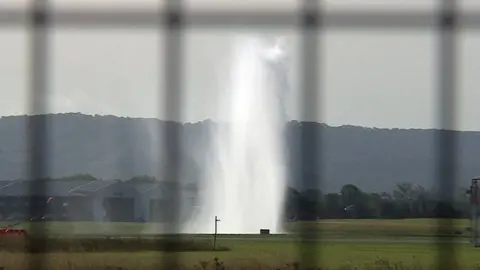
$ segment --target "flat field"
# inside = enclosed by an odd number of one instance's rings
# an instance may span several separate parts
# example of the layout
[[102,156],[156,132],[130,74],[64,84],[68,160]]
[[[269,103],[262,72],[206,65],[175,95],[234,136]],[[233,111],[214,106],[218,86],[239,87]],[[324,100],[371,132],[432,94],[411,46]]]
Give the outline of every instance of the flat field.
[[[452,221],[452,227],[446,226],[446,220],[430,219],[414,219],[392,220],[366,219],[362,220],[356,219],[345,220],[324,220],[313,222],[294,222],[285,224],[285,231],[290,236],[282,235],[278,235],[275,237],[289,237],[303,231],[318,233],[327,238],[349,238],[353,237],[360,238],[369,238],[374,237],[378,238],[405,237],[432,237],[436,236],[459,237],[468,237],[469,233],[466,228],[470,225],[469,220],[458,219]],[[79,235],[101,235],[130,236],[160,234],[163,232],[161,224],[149,223],[124,223],[118,222],[114,223],[88,222],[41,222],[37,223],[22,223],[17,228],[24,228],[30,231],[44,231],[50,234],[70,235],[74,234]],[[242,235],[242,238],[251,237],[258,237],[258,234]],[[223,230],[221,222],[220,221],[218,230],[221,235]],[[0,226],[4,226],[8,223],[0,223]]]
[[[176,259],[183,269],[300,269],[312,265],[326,269],[439,269],[439,266],[445,266],[440,259],[452,258],[455,263],[454,269],[480,269],[479,249],[473,247],[465,241],[468,234],[464,228],[469,224],[468,220],[454,220],[454,228],[443,227],[439,232],[447,239],[455,239],[455,244],[433,243],[438,231],[436,225],[445,223],[438,220],[326,220],[319,222],[288,224],[290,231],[298,231],[302,228],[306,228],[310,231],[321,231],[321,239],[311,241],[301,244],[294,235],[272,235],[268,236],[252,235],[219,235],[218,246],[231,248],[229,251],[164,252],[139,250],[113,252],[106,250],[102,252],[54,252],[39,254],[29,254],[14,252],[0,251],[0,267],[7,269],[26,269],[28,262],[43,263],[48,269],[176,269],[171,267],[164,267],[163,263]],[[109,224],[52,222],[42,224],[51,232],[65,236],[72,232],[97,236],[107,232],[111,235],[137,235],[141,232],[154,233],[157,225],[147,224],[109,223]],[[211,240],[211,235],[188,235],[187,237]],[[41,224],[23,224],[27,230]],[[72,238],[72,242],[79,240]]]
[[[372,242],[366,243],[344,242],[334,242],[312,243],[302,245],[293,242],[237,240],[222,240],[220,244],[229,246],[232,250],[219,252],[208,251],[168,253],[156,252],[126,252],[68,253],[64,252],[56,253],[26,255],[21,253],[0,253],[2,266],[6,269],[26,269],[29,261],[37,264],[39,259],[49,269],[59,270],[68,269],[164,269],[162,263],[176,258],[183,269],[215,269],[215,258],[228,269],[295,269],[313,265],[327,269],[438,269],[438,251],[446,246],[426,243],[404,243]],[[480,269],[478,255],[479,250],[465,244],[456,244],[454,248],[454,253],[447,253],[454,257],[457,265],[451,269]]]

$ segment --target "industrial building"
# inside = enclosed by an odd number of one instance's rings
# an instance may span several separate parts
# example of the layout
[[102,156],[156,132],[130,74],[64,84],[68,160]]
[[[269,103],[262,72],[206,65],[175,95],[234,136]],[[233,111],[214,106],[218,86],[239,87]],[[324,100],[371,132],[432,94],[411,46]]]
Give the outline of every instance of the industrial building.
[[[167,222],[172,220],[176,210],[172,205],[176,202],[174,194],[180,194],[181,208],[181,213],[188,213],[195,196],[192,192],[185,192],[176,185],[170,182],[142,182],[134,183],[130,181],[81,179],[69,180],[45,180],[45,190],[33,190],[30,180],[0,181],[0,219],[25,220],[41,219],[58,220],[130,222],[138,221],[149,222]],[[179,193],[173,191],[178,188]]]
[[[140,198],[138,214],[139,212],[146,222],[168,222],[176,219],[179,221],[189,219],[191,210],[195,203],[196,193],[189,190],[182,189],[181,187],[171,182],[155,182],[157,183],[141,184],[136,185]],[[179,196],[180,200],[176,200],[175,195]],[[176,204],[178,208],[171,207]]]
[[[81,197],[86,198],[90,201],[89,209],[92,211],[93,220],[98,221],[104,221],[127,222],[135,220],[135,204],[139,202],[135,187],[122,181],[116,180],[97,180],[75,187],[68,192],[74,197],[77,198]],[[76,209],[77,205],[73,206],[69,205],[72,209]]]

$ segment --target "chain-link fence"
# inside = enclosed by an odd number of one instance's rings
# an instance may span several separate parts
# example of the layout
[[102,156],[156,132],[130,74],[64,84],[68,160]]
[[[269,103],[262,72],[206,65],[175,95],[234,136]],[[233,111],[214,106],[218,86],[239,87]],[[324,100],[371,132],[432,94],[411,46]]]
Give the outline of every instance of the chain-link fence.
[[[323,29],[373,29],[398,30],[433,29],[439,34],[437,51],[439,60],[436,72],[437,83],[439,128],[446,130],[440,132],[436,140],[436,176],[440,189],[441,200],[447,202],[452,201],[457,164],[455,160],[456,146],[455,133],[447,130],[454,128],[456,116],[457,58],[456,34],[459,29],[480,29],[480,15],[468,12],[458,16],[455,0],[439,0],[440,4],[437,12],[384,10],[375,12],[363,11],[341,11],[324,12],[321,1],[302,0],[299,10],[290,12],[280,11],[235,12],[206,9],[198,12],[192,11],[186,12],[181,0],[166,1],[161,10],[133,10],[114,8],[110,11],[79,9],[53,11],[48,0],[34,0],[28,12],[12,9],[0,10],[0,24],[7,27],[25,26],[26,21],[31,32],[30,55],[30,92],[29,97],[31,112],[48,111],[46,98],[49,90],[48,74],[50,69],[49,57],[52,49],[49,43],[49,32],[56,27],[84,28],[133,26],[139,29],[157,27],[164,30],[164,58],[158,60],[164,67],[166,98],[159,101],[167,119],[179,119],[182,106],[182,85],[184,74],[182,63],[183,56],[184,31],[193,28],[212,29],[216,28],[231,29],[246,27],[257,29],[266,28],[283,28],[292,27],[298,29],[301,39],[299,52],[301,63],[302,118],[319,114],[318,107],[322,91],[319,81],[329,79],[322,76],[318,55],[322,59],[322,40],[318,38]],[[47,155],[49,131],[45,118],[31,118],[31,124],[29,128],[29,140],[31,152],[29,159],[29,178],[34,179],[47,174]],[[309,145],[302,144],[301,155],[304,166],[315,167],[322,160],[317,151],[308,151],[312,149],[321,149],[322,134],[308,134],[308,130],[303,130],[299,140],[308,139]],[[437,265],[439,269],[454,269],[455,251],[452,240],[438,238],[438,248]],[[317,231],[312,232],[305,229],[302,234],[302,240],[298,245],[302,261],[308,264],[322,260],[320,246],[305,245]],[[167,129],[165,137],[167,153],[176,153],[180,146],[180,137],[177,129]],[[159,268],[169,269],[182,258],[178,256],[171,256],[159,261]],[[45,181],[32,181],[30,188],[38,194],[45,193]],[[34,256],[29,263],[31,269],[39,269],[45,259],[41,256]],[[179,157],[175,155],[168,155],[167,168],[178,168]],[[440,220],[438,227],[453,229],[453,220]],[[178,181],[179,171],[174,169],[169,173],[173,181]],[[37,204],[31,203],[31,212],[44,212]],[[178,212],[178,203],[173,203],[174,212]],[[173,222],[169,225],[176,229],[178,222]],[[322,181],[319,176],[314,176],[317,183]],[[48,239],[39,245],[48,246]],[[35,230],[43,230],[42,226],[36,226]],[[310,176],[300,176],[300,179],[306,179]]]

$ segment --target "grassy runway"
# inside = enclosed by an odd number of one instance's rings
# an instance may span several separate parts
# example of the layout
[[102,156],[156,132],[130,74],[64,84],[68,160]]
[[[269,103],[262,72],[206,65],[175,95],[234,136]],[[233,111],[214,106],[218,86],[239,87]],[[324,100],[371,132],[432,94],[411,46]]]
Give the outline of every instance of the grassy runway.
[[[382,220],[366,220],[325,220],[314,222],[305,222],[287,223],[284,228],[290,235],[294,235],[304,230],[311,232],[317,232],[327,238],[373,238],[412,237],[429,237],[440,236],[463,237],[470,236],[466,229],[469,225],[469,220],[453,220],[453,228],[445,227],[441,220],[429,219]],[[39,227],[50,234],[70,235],[74,234],[81,235],[113,235],[130,236],[160,234],[162,233],[162,225],[151,223],[110,223],[88,222],[49,222],[45,223],[23,223],[18,228],[24,228],[31,231]],[[258,237],[258,233],[254,235],[242,235],[241,238],[254,237]],[[219,229],[221,235],[222,229],[220,222]],[[0,224],[0,226],[8,224],[6,223]]]
[[[320,222],[288,224],[287,228],[294,232],[307,227],[312,231],[322,231],[323,241],[301,244],[290,239],[294,236],[270,236],[259,239],[259,235],[223,235],[219,237],[218,245],[230,247],[231,251],[205,251],[168,253],[152,251],[124,252],[91,252],[71,253],[63,252],[29,255],[17,253],[0,252],[0,264],[7,269],[24,269],[28,260],[27,256],[34,256],[45,259],[44,263],[51,269],[159,269],[157,264],[176,257],[186,269],[216,269],[214,258],[219,258],[217,263],[227,267],[217,269],[296,269],[297,264],[302,268],[308,262],[304,259],[316,258],[315,264],[330,269],[437,269],[438,251],[446,248],[445,244],[436,245],[431,243],[415,242],[396,243],[387,241],[389,238],[406,239],[412,238],[425,239],[433,239],[439,231],[442,235],[465,239],[468,235],[465,228],[469,224],[468,220],[455,220],[453,231],[449,228],[437,229],[438,220],[329,220]],[[84,235],[91,234],[96,235],[107,232],[112,235],[137,235],[141,232],[155,233],[156,224],[140,224],[112,223],[103,225],[92,223],[46,223],[47,230],[65,236],[73,231]],[[474,248],[467,244],[455,244],[453,252],[447,253],[453,255],[458,265],[455,269],[480,269],[479,249]],[[24,224],[25,229],[30,229],[38,224]],[[369,239],[368,243],[357,241],[352,238]],[[199,236],[188,236],[194,238]]]
[[[2,266],[6,269],[24,269],[30,256],[42,257],[49,269],[102,269],[118,267],[122,269],[158,269],[157,265],[166,259],[176,257],[186,269],[202,269],[201,265],[206,263],[213,267],[215,256],[229,269],[276,269],[282,267],[286,269],[295,269],[294,265],[307,266],[305,259],[317,258],[316,265],[333,269],[375,269],[394,269],[385,266],[403,265],[400,269],[436,269],[437,252],[442,246],[420,243],[415,244],[383,243],[333,243],[311,244],[302,247],[295,243],[291,242],[248,241],[222,240],[222,245],[228,245],[233,251],[217,252],[193,252],[171,253],[152,252],[82,253],[51,253],[46,255],[36,254],[32,255],[0,253]],[[478,256],[479,251],[467,245],[457,245],[454,250],[459,269],[475,269],[479,263]],[[303,253],[299,252],[307,250]]]

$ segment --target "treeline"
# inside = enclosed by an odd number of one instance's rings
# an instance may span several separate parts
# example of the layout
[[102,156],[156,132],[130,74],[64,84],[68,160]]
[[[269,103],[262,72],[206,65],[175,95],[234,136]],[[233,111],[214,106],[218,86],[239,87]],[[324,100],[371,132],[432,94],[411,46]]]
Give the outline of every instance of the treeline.
[[356,186],[350,184],[344,185],[338,193],[331,193],[323,194],[319,189],[312,189],[301,191],[288,187],[286,201],[286,214],[288,219],[296,220],[333,219],[354,218],[358,219],[367,218],[399,219],[406,218],[469,218],[471,212],[468,193],[466,189],[455,192],[454,200],[451,202],[440,201],[438,197],[434,192],[428,191],[423,186],[406,183],[402,183],[397,185],[395,190],[391,192],[373,193],[364,192]]
[[[453,191],[453,201],[449,203],[439,200],[437,193],[429,190],[420,185],[408,183],[396,184],[396,189],[390,192],[373,193],[363,191],[357,186],[350,184],[345,185],[336,193],[324,193],[318,189],[297,190],[291,187],[287,188],[285,199],[285,214],[287,219],[294,220],[337,219],[350,218],[363,219],[372,218],[394,219],[409,218],[436,218],[440,217],[451,218],[469,218],[471,214],[470,198],[466,188]],[[44,178],[38,180],[51,181],[103,181],[89,174],[79,174],[60,178]],[[134,185],[138,183],[154,183],[159,181],[152,176],[142,175],[124,181]],[[186,183],[179,185],[163,180],[167,187],[175,188],[175,186],[183,189],[198,190],[196,183]]]

